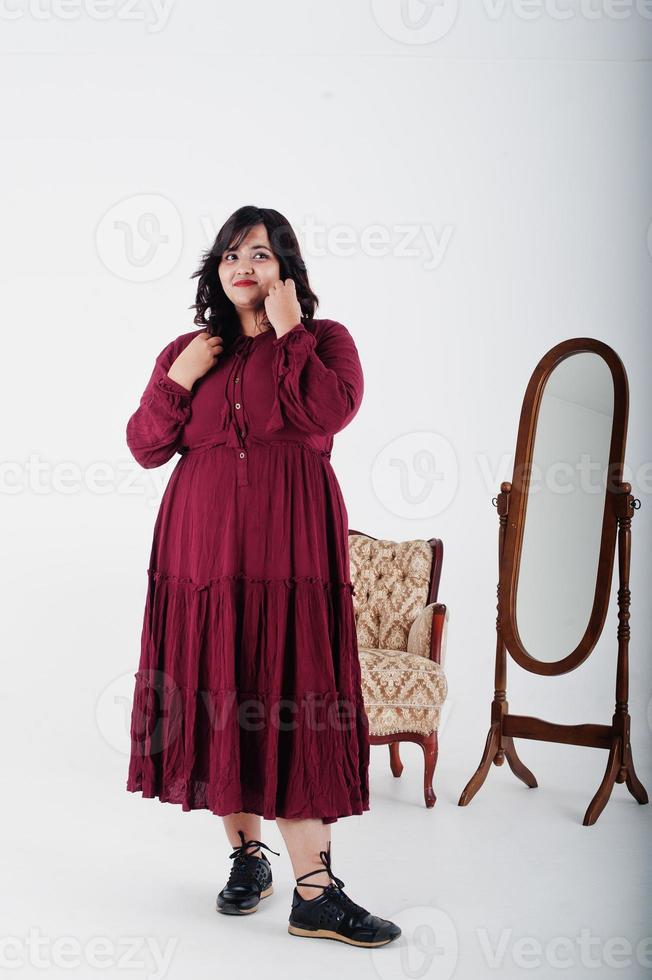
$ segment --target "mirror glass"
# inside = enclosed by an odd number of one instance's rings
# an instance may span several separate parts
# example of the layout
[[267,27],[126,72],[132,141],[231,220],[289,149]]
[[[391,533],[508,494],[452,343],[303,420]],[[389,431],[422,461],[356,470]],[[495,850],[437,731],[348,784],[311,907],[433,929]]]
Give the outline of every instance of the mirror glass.
[[572,653],[585,633],[594,601],[605,503],[606,485],[613,417],[614,389],[610,368],[601,356],[592,352],[580,352],[568,356],[555,367],[547,379],[541,400],[534,438],[530,484],[527,493],[519,573],[516,585],[516,627],[526,654],[540,661],[557,662]]

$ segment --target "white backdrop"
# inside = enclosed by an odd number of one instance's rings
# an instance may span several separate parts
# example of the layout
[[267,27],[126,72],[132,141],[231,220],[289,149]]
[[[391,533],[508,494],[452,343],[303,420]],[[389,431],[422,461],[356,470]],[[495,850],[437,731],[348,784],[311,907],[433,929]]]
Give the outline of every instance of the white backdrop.
[[[634,755],[640,777],[650,791],[652,447],[650,437],[652,174],[652,3],[603,0],[405,3],[392,0],[218,4],[113,0],[5,0],[1,3],[3,223],[0,284],[3,312],[3,582],[1,720],[4,747],[4,817],[19,858],[9,877],[8,932],[22,937],[30,924],[53,936],[103,931],[99,923],[75,932],[79,900],[92,909],[110,893],[102,923],[127,901],[136,875],[146,892],[173,893],[166,860],[180,861],[188,875],[169,912],[191,896],[192,862],[209,844],[217,892],[225,837],[212,814],[189,814],[126,794],[128,710],[138,656],[149,547],[158,501],[175,461],[156,471],[141,471],[126,449],[124,430],[161,348],[191,328],[197,263],[226,217],[244,203],[276,208],[289,217],[300,239],[321,315],[345,323],[359,347],[367,388],[355,422],[336,437],[332,461],[345,495],[351,526],[385,538],[441,537],[446,550],[439,599],[450,607],[447,665],[449,696],[441,727],[436,809],[421,815],[419,749],[408,745],[403,783],[388,781],[385,750],[372,750],[372,812],[335,825],[344,841],[364,843],[382,798],[395,836],[378,845],[393,854],[409,799],[435,839],[445,818],[458,858],[465,841],[462,821],[490,793],[500,817],[526,817],[512,774],[495,771],[466,811],[454,806],[482,753],[493,690],[498,520],[490,500],[509,477],[522,397],[536,362],[555,343],[573,336],[593,336],[615,347],[630,380],[629,475],[643,507],[633,517],[630,698]],[[510,710],[562,722],[609,723],[613,711],[617,621],[614,601],[597,651],[580,669],[562,678],[539,678],[507,665]],[[520,742],[522,758],[552,786],[567,844],[601,778],[607,756],[596,750]],[[615,841],[650,816],[618,785],[600,822],[614,821]],[[143,896],[142,918],[126,915],[119,928],[139,932],[149,904]],[[628,919],[632,942],[643,934],[639,910]],[[438,466],[435,478],[415,463],[422,451]],[[371,895],[387,887],[380,866],[373,873]],[[195,971],[207,968],[199,936]],[[421,851],[401,842],[406,863]],[[404,803],[392,816],[391,797],[400,791]],[[87,868],[83,889],[70,885]]]

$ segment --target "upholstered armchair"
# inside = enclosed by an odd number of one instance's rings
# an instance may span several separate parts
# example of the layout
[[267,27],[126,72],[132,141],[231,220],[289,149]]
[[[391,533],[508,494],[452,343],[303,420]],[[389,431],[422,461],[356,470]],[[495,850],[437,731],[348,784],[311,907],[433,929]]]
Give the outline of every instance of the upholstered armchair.
[[436,601],[443,559],[443,542],[437,539],[398,542],[374,538],[359,531],[348,530],[351,577],[364,702],[369,722],[370,744],[389,744],[390,767],[394,776],[399,778],[403,769],[399,753],[400,741],[411,741],[421,745],[424,755],[424,794],[426,807],[433,807],[437,799],[432,784],[438,753],[438,730],[441,708],[448,692],[444,666],[448,613],[446,606]]

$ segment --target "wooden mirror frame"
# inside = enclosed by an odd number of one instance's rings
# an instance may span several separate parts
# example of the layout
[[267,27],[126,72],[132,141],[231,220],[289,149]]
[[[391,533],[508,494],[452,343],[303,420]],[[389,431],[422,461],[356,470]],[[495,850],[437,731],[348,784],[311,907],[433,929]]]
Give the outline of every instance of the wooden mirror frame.
[[[491,764],[502,765],[506,758],[513,773],[531,789],[538,785],[535,777],[519,758],[514,743],[515,737],[603,748],[610,752],[601,784],[586,810],[583,825],[591,825],[597,820],[607,802],[615,782],[624,783],[640,805],[648,803],[648,795],[635,774],[630,739],[631,720],[628,709],[628,664],[630,604],[629,576],[631,547],[631,517],[641,503],[632,496],[630,484],[622,482],[628,411],[628,389],[625,369],[617,354],[605,344],[592,338],[575,338],[556,345],[539,361],[526,390],[521,411],[513,473],[525,477],[518,482],[502,482],[500,493],[493,501],[499,514],[499,574],[496,631],[495,686],[491,712],[491,722],[480,764],[461,794],[458,805],[466,806],[484,783]],[[539,409],[545,384],[554,367],[569,355],[586,351],[601,355],[609,365],[614,383],[614,409],[601,540],[593,606],[585,632],[576,649],[557,662],[543,662],[531,657],[523,647],[516,626],[515,613],[518,572],[524,525],[526,500]],[[615,709],[611,725],[585,724],[564,725],[528,716],[511,715],[506,697],[506,652],[524,669],[543,675],[559,675],[576,668],[588,658],[603,629],[610,595],[616,539],[618,544],[618,568],[619,572],[616,689]]]
[[[504,642],[511,656],[524,669],[543,675],[559,675],[575,669],[590,655],[602,633],[609,603],[616,540],[617,516],[616,497],[622,493],[622,476],[627,430],[629,393],[626,373],[622,362],[613,349],[600,341],[589,338],[578,338],[565,341],[552,348],[539,362],[528,384],[522,406],[515,453],[513,475],[509,491],[508,514],[500,571],[499,596],[500,601],[499,614]],[[614,387],[613,418],[600,548],[593,605],[584,634],[574,650],[558,661],[541,661],[529,655],[519,635],[516,614],[518,578],[539,409],[548,379],[560,362],[573,354],[592,352],[602,357],[610,369]]]

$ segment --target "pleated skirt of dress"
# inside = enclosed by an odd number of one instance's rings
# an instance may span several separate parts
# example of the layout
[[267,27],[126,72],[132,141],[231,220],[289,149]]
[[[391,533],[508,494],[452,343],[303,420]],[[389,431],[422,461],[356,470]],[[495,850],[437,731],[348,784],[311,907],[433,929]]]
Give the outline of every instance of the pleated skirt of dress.
[[236,449],[221,445],[190,452],[179,460],[166,487],[155,525],[148,574],[147,593],[131,720],[131,750],[127,790],[181,805],[184,810],[207,809],[218,815],[247,811],[266,818],[320,818],[326,823],[368,810],[369,735],[362,694],[348,554],[348,518],[337,479],[326,455],[304,444],[248,445],[248,484],[239,485]]

